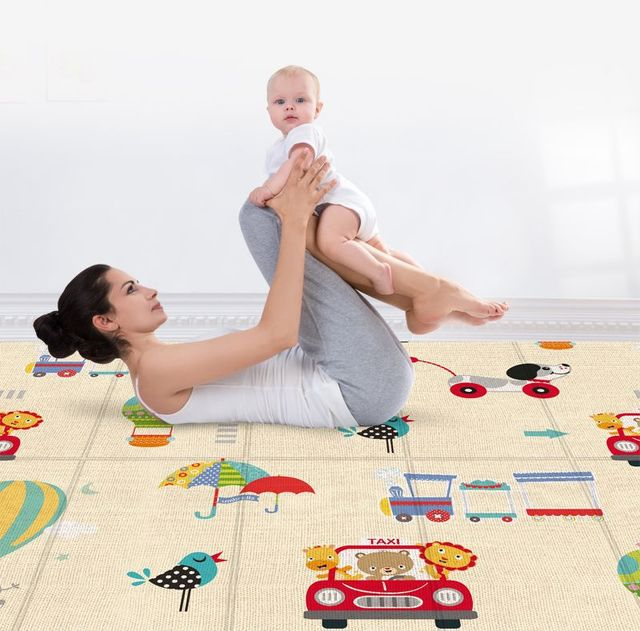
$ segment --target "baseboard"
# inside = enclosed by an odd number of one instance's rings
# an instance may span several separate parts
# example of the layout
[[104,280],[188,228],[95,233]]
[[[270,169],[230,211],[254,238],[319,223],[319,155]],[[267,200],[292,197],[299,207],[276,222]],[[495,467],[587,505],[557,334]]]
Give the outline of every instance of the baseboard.
[[[511,309],[502,319],[479,326],[460,324],[447,324],[427,335],[416,336],[407,331],[403,312],[375,300],[371,301],[401,340],[503,340],[507,339],[564,340],[617,340],[640,341],[640,300],[507,298],[500,297],[509,303]],[[166,294],[161,297],[168,319],[156,333],[160,339],[188,339],[222,327],[248,328],[258,323],[263,308],[266,294]],[[0,340],[37,340],[32,324],[36,317],[56,308],[58,295],[49,294],[0,294]]]

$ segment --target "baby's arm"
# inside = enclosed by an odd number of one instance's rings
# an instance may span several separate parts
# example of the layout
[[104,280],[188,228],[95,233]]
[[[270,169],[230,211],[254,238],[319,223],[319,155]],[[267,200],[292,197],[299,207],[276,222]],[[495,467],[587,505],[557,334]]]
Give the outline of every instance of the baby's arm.
[[287,180],[293,165],[296,155],[306,148],[308,152],[306,162],[302,165],[305,170],[315,158],[315,153],[313,147],[305,143],[299,143],[293,146],[288,158],[281,166],[263,185],[267,187],[272,192],[273,196],[277,195],[283,188]]
[[309,145],[305,143],[298,143],[291,149],[289,158],[283,163],[276,173],[275,173],[262,184],[251,192],[249,199],[255,205],[264,207],[267,201],[279,193],[284,186],[290,173],[297,154],[306,148],[308,151],[307,159],[302,168],[306,169],[315,158],[315,153],[313,148]]

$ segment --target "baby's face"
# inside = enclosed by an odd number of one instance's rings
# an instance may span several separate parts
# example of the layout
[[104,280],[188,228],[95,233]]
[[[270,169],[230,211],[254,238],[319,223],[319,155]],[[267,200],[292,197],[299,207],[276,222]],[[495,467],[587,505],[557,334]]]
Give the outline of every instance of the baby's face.
[[292,76],[281,75],[275,78],[271,85],[267,95],[268,101],[267,109],[273,125],[285,135],[292,129],[301,124],[312,122],[318,115],[322,107],[322,103],[317,102],[314,81],[305,73],[297,73]]

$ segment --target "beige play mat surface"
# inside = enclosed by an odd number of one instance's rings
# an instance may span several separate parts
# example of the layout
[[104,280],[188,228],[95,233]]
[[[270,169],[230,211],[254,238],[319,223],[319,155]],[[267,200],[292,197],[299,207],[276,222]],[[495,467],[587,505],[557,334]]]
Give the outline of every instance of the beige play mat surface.
[[76,356],[53,360],[39,342],[0,342],[0,627],[1,631],[292,630],[343,628],[381,631],[462,628],[469,631],[596,630],[633,631],[640,628],[640,343],[523,341],[494,342],[408,342],[405,347],[415,360],[416,382],[406,406],[384,424],[369,428],[311,430],[275,425],[165,424],[139,406],[123,362],[100,366]]

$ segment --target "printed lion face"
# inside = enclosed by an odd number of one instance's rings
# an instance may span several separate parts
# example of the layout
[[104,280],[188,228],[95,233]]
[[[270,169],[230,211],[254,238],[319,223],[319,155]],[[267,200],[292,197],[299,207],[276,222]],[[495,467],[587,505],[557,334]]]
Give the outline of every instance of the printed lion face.
[[436,542],[427,543],[421,555],[427,563],[453,570],[454,569],[461,570],[473,566],[477,557],[471,553],[471,551],[458,545],[447,542]]

